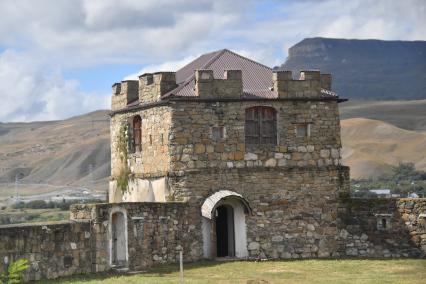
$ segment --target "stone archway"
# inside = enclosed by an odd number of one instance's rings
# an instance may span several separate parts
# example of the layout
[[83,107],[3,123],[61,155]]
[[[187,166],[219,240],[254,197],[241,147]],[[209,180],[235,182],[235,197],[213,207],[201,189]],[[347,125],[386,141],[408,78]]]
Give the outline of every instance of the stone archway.
[[226,257],[231,257],[244,258],[248,256],[247,246],[246,215],[252,212],[247,201],[240,194],[227,190],[220,190],[206,199],[201,208],[202,214],[203,246],[203,253],[205,258]]
[[114,266],[119,267],[127,266],[128,256],[128,243],[127,220],[127,213],[124,209],[115,207],[111,210],[110,217],[109,227],[110,257],[110,266]]

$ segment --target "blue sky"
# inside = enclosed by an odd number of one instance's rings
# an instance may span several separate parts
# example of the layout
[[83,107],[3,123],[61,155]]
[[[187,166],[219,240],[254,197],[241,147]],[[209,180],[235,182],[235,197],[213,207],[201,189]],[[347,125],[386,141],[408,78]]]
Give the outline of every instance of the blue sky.
[[166,70],[174,71],[200,54],[214,50],[227,48],[272,67],[285,61],[288,48],[307,37],[322,37],[395,40],[426,40],[426,1],[420,0],[399,1],[395,0],[374,1],[370,0],[349,1],[327,0],[276,1],[224,0],[143,0],[37,0],[1,0],[0,5],[0,94],[2,102],[0,121],[26,121],[60,119],[98,109],[109,108],[111,84],[126,78],[133,78],[146,71]]

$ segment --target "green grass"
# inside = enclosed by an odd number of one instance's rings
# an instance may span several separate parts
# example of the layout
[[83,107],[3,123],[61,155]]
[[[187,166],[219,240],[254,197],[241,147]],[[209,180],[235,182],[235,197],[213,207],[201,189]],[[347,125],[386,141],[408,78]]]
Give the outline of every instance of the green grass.
[[[375,260],[346,260],[303,260],[281,261],[249,262],[240,261],[236,262],[202,262],[184,265],[185,283],[328,283],[408,283],[412,284],[421,283],[426,283],[426,259]],[[177,265],[164,265],[139,274],[129,275],[121,275],[107,274],[84,276],[78,276],[42,282],[43,283],[79,283],[92,284],[96,283],[115,284],[124,283],[128,284],[139,283],[179,283],[179,273]]]

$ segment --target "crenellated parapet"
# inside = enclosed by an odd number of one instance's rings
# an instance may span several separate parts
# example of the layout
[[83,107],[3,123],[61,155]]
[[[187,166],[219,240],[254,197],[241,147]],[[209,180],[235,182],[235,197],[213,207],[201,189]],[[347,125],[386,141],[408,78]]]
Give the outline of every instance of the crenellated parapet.
[[150,103],[162,100],[161,99],[161,96],[174,89],[177,87],[176,81],[176,77],[175,72],[158,72],[154,73],[145,73],[139,77],[139,102],[144,103]]
[[196,96],[202,99],[207,98],[240,98],[243,93],[242,70],[225,70],[224,79],[215,79],[213,74],[213,70],[196,70],[195,73],[195,90]]
[[290,71],[273,71],[273,90],[277,93],[279,98],[315,98],[321,96],[321,89],[331,90],[331,83],[332,79],[330,74],[320,74],[320,71],[301,71],[299,79],[293,79],[292,72]]
[[115,83],[112,87],[112,94],[111,107],[112,111],[121,109],[125,107],[130,103],[138,99],[138,81],[134,80],[125,80],[127,81],[123,81],[120,83]]

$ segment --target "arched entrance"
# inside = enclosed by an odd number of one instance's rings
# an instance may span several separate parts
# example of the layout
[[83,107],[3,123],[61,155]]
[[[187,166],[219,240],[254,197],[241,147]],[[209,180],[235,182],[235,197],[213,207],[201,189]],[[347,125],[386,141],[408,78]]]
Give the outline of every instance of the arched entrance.
[[110,237],[110,265],[120,267],[127,265],[128,256],[127,237],[127,216],[125,211],[121,209],[116,209],[111,212],[110,219],[109,233]]
[[248,202],[239,194],[228,190],[222,190],[212,195],[206,199],[201,208],[202,214],[203,244],[204,258],[227,257],[234,257],[243,258],[248,256],[246,230],[246,223],[245,219],[247,214],[251,212]]
[[216,247],[217,257],[235,256],[235,245],[234,222],[234,211],[232,206],[228,205],[221,205],[216,208],[215,217],[215,231]]

